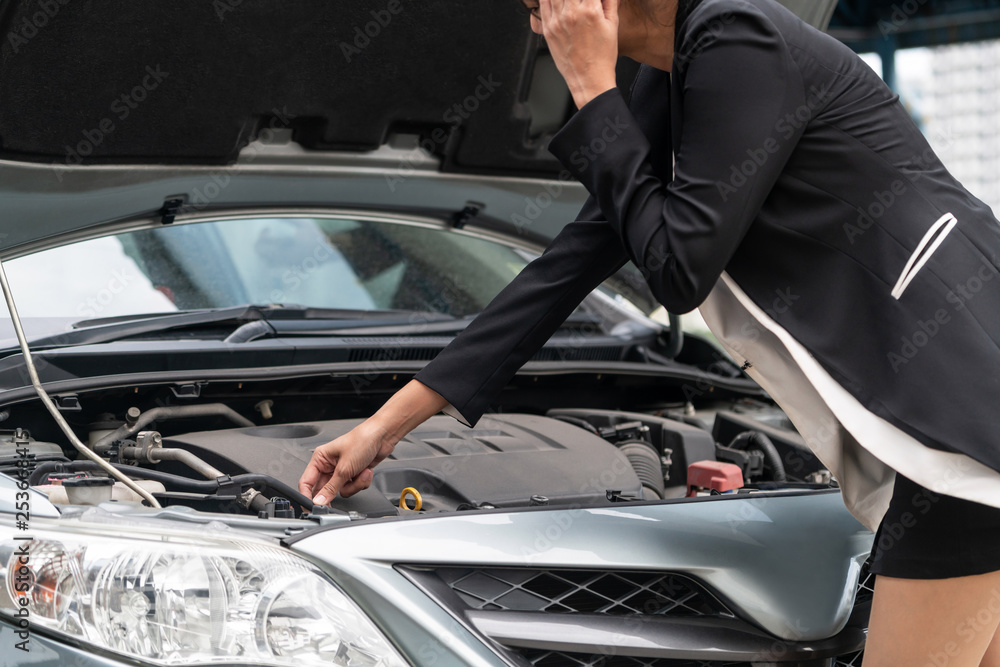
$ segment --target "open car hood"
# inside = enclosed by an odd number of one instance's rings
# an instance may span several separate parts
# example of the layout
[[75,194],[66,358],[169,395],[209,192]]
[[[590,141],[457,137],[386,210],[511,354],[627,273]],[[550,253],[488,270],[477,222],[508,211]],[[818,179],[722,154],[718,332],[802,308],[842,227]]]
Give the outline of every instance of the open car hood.
[[[321,0],[179,0],[167,3],[144,0],[116,0],[98,4],[55,0],[47,10],[36,0],[4,3],[1,19],[6,40],[0,76],[0,155],[5,158],[74,164],[157,163],[224,165],[235,161],[241,148],[272,122],[292,129],[294,141],[309,150],[371,151],[382,145],[393,132],[408,132],[429,138],[446,171],[499,171],[505,173],[550,173],[556,166],[529,111],[520,104],[538,46],[514,0],[479,2],[384,0],[335,4]],[[560,111],[548,125],[558,124],[570,110],[564,94]]]
[[[76,233],[104,222],[170,212],[180,205],[199,207],[330,205],[460,211],[469,199],[479,203],[485,223],[547,240],[577,212],[584,195],[580,187],[541,188],[539,179],[557,180],[559,165],[545,147],[573,110],[571,97],[515,0],[489,0],[480,2],[387,0],[341,3],[312,0],[175,0],[112,0],[108,2],[13,0],[0,5],[0,179],[0,253],[9,256],[40,241]],[[836,0],[783,0],[813,25],[825,26]],[[622,63],[621,80],[630,82],[635,63]],[[453,180],[460,173],[467,190],[460,195]]]

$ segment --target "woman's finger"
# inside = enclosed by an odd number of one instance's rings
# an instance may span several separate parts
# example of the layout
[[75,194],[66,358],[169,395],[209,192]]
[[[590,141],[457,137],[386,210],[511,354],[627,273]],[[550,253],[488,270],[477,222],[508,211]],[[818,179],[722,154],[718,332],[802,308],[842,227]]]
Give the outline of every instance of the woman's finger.
[[355,478],[344,483],[340,490],[341,497],[349,497],[361,491],[370,487],[373,479],[373,471],[367,467],[359,473]]
[[322,487],[333,471],[334,467],[328,459],[324,456],[322,451],[315,450],[305,470],[301,476],[299,482],[299,490],[305,494],[311,496],[316,489]]
[[299,491],[306,495],[312,497],[314,487],[318,482],[320,475],[320,471],[310,462],[306,469],[300,478],[298,485]]
[[552,25],[555,11],[553,4],[553,0],[539,0],[540,15],[541,17],[543,30],[547,26]]

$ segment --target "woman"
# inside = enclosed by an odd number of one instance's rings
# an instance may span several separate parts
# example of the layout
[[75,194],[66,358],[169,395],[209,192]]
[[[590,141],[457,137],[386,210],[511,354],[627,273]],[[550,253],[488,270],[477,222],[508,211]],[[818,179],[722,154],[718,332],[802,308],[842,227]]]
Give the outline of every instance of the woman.
[[[453,343],[369,419],[348,434],[317,449],[299,485],[319,503],[368,487],[375,467],[410,430],[441,409],[469,425],[476,422],[501,389],[593,287],[630,260],[639,267],[657,299],[674,313],[698,308],[723,346],[777,402],[839,481],[847,508],[876,534],[872,571],[877,573],[865,667],[1000,666],[1000,508],[1000,439],[992,406],[1000,388],[1000,226],[990,210],[949,175],[895,96],[849,48],[802,22],[772,0],[622,0],[526,0],[534,32],[543,34],[579,110],[553,139],[549,148],[592,194],[583,210]],[[616,88],[614,64],[620,54],[642,63],[628,104]]]

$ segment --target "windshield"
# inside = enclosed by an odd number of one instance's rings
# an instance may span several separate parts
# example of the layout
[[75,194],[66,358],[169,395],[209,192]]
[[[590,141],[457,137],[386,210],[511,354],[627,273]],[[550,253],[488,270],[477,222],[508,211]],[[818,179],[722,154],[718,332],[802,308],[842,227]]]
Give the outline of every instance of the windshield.
[[5,264],[21,316],[27,318],[67,318],[73,320],[253,304],[281,304],[343,309],[425,311],[460,317],[477,314],[527,263],[530,256],[507,246],[460,233],[410,224],[329,217],[259,217],[167,226],[84,241],[11,260]]

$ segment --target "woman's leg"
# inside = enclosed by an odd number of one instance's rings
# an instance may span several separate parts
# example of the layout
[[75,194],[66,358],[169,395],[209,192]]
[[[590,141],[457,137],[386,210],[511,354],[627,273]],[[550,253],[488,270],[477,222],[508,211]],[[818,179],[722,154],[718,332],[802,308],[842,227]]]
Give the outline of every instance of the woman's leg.
[[868,637],[862,667],[979,667],[982,660],[985,667],[1000,667],[998,648],[991,645],[1000,623],[1000,570],[991,573],[942,579],[908,579],[876,575]]
[[980,664],[980,667],[1000,667],[1000,628],[998,628]]

